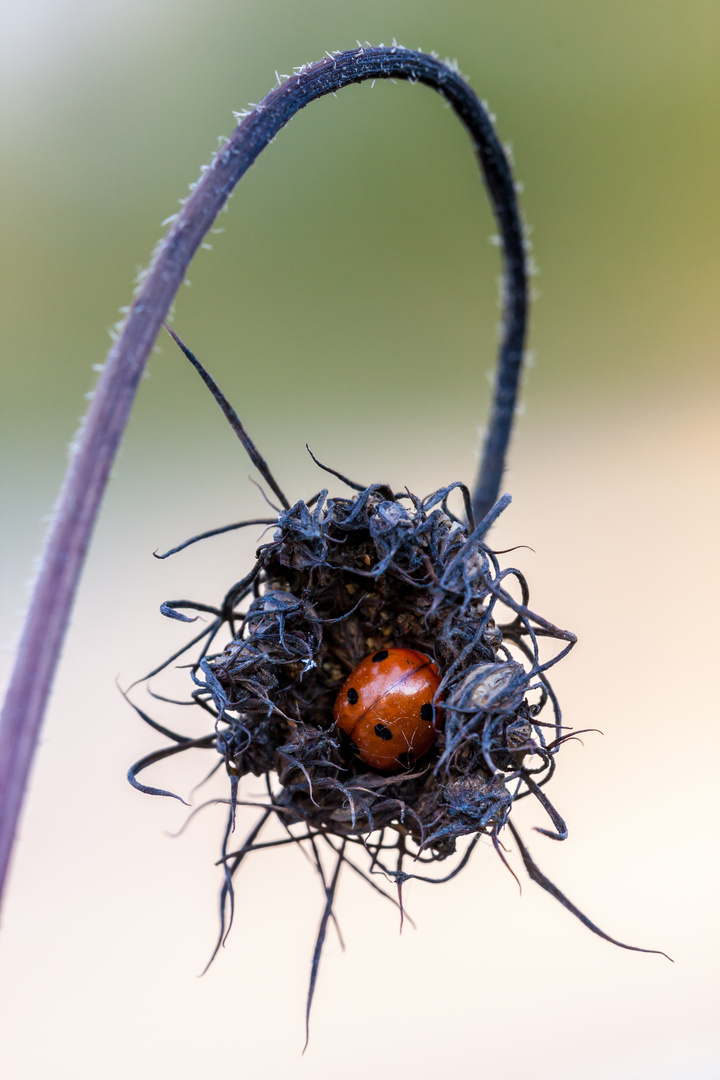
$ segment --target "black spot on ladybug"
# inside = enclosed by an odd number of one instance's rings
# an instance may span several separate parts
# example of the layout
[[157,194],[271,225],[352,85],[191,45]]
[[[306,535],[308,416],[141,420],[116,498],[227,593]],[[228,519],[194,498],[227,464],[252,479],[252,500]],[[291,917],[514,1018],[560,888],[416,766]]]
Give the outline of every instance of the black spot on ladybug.
[[374,730],[376,735],[384,741],[389,741],[393,737],[392,732],[388,727],[381,723],[376,723]]
[[388,650],[381,650],[372,655],[372,662],[380,662],[385,660],[388,656]]
[[355,705],[359,699],[359,695],[356,689],[351,687],[347,692],[347,699],[351,705]]
[[424,703],[420,709],[420,715],[422,720],[429,723],[433,721],[435,712],[434,707],[431,703]]
[[397,759],[398,763],[404,767],[407,767],[411,765],[413,760],[413,755],[409,752],[403,752],[397,755]]

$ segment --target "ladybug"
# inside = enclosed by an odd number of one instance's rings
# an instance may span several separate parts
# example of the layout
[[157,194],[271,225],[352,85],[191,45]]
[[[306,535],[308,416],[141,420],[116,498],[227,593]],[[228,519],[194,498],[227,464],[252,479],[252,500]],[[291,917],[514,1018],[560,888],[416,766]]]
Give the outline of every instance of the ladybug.
[[430,749],[436,738],[443,711],[433,703],[441,678],[438,669],[430,657],[418,651],[401,648],[390,648],[380,650],[362,660],[347,678],[337,697],[333,713],[335,724],[347,734],[356,747],[358,755],[364,762],[380,770],[394,772],[406,768]]

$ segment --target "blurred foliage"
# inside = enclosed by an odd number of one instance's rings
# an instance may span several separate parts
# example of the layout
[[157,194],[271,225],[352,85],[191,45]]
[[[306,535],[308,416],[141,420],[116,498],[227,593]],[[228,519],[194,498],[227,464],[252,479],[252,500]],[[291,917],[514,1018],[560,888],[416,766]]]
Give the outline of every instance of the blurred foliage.
[[[47,449],[70,435],[120,305],[128,303],[135,269],[146,263],[164,220],[233,122],[231,112],[267,93],[279,72],[360,40],[389,41],[455,56],[480,96],[491,101],[502,137],[512,143],[541,272],[530,340],[540,367],[530,377],[526,399],[537,416],[621,396],[640,401],[646,392],[708,374],[715,331],[711,291],[718,255],[707,221],[716,182],[718,9],[716,3],[515,1],[489,2],[274,0],[103,4],[100,0],[17,0],[6,7],[2,242],[4,457],[44,476]],[[417,433],[449,419],[470,453],[484,415],[496,337],[498,255],[487,239],[495,231],[466,136],[438,98],[423,87],[380,85],[349,88],[297,117],[238,187],[211,253],[200,252],[177,302],[176,328],[204,360],[247,418],[256,418],[299,445],[320,430],[325,445],[340,436],[354,457],[392,427],[419,449]],[[162,446],[172,424],[216,420],[188,373],[164,344],[141,396],[132,426],[144,445]]]

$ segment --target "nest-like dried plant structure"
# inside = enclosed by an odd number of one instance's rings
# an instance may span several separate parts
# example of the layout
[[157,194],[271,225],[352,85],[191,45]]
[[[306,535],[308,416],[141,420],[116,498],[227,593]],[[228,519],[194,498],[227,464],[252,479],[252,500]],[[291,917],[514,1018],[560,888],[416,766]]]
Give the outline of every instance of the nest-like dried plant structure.
[[[377,484],[362,490],[353,498],[330,498],[324,490],[310,506],[301,501],[279,515],[272,541],[260,547],[254,569],[228,594],[219,615],[230,622],[233,638],[220,654],[203,657],[194,673],[195,695],[216,716],[216,744],[234,784],[244,774],[277,774],[281,787],[272,799],[288,824],[300,823],[337,837],[362,836],[389,828],[429,860],[444,859],[455,851],[457,838],[467,834],[497,836],[518,796],[539,791],[553,771],[555,753],[562,741],[559,712],[543,672],[570,648],[575,638],[529,611],[526,580],[517,569],[502,570],[497,557],[482,539],[491,521],[466,526],[451,513],[446,502],[454,484],[423,499]],[[364,764],[346,736],[333,724],[333,706],[341,685],[364,656],[389,647],[412,648],[433,657],[440,671],[445,724],[430,752],[398,774],[389,776]],[[542,635],[563,642],[561,654],[542,662],[537,642]],[[540,717],[549,698],[555,711],[548,722]],[[496,614],[504,607],[513,617],[499,626]],[[525,666],[516,659],[513,648],[528,658]],[[519,599],[509,591],[514,580]],[[553,813],[560,834],[565,829]]]
[[[447,881],[465,866],[477,841],[487,836],[508,866],[499,835],[508,824],[529,875],[600,936],[625,947],[589,921],[537,868],[509,817],[514,802],[531,794],[539,801],[553,828],[537,830],[559,841],[567,837],[567,827],[542,790],[554,771],[558,749],[575,733],[563,728],[560,709],[546,672],[571,650],[576,638],[531,610],[527,580],[518,568],[504,567],[484,538],[511,498],[505,494],[477,525],[466,485],[453,483],[424,498],[377,483],[365,488],[321,464],[356,494],[329,498],[327,489],[291,507],[233,411],[197,360],[187,350],[284,508],[271,518],[241,523],[187,541],[191,543],[231,528],[262,523],[273,537],[258,548],[253,568],[228,591],[220,607],[180,600],[162,605],[165,616],[188,621],[187,609],[212,617],[201,634],[147,677],[155,675],[193,645],[202,642],[201,654],[190,667],[191,700],[212,719],[212,730],[200,738],[188,738],[162,727],[136,706],[138,713],[175,743],[144,758],[130,770],[131,784],[150,794],[171,794],[139,783],[137,773],[161,759],[195,747],[219,753],[230,781],[228,822],[223,842],[220,946],[232,922],[233,876],[248,852],[282,844],[306,845],[321,877],[326,901],[313,961],[308,1011],[341,866],[348,864],[380,892],[385,892],[370,875],[380,873],[397,885],[400,913],[404,880]],[[442,677],[435,697],[444,719],[432,747],[420,758],[407,757],[392,774],[366,764],[334,721],[333,708],[344,681],[363,658],[390,648],[413,649],[433,659]],[[249,774],[266,779],[267,798],[260,819],[239,849],[230,851],[241,778]],[[281,823],[285,839],[258,839],[271,818]],[[362,845],[371,859],[366,870],[349,858],[351,844]],[[454,858],[452,869],[440,877],[417,867]],[[322,844],[332,849],[335,867],[328,879],[318,850]],[[456,490],[463,494],[465,521],[453,514],[448,501]],[[210,652],[223,630],[230,636],[222,651]],[[472,839],[458,850],[461,837]]]

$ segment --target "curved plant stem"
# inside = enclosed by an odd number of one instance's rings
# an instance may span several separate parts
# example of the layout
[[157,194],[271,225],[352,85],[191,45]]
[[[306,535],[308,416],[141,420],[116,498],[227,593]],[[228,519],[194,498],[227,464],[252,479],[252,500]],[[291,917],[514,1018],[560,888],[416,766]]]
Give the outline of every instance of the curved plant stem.
[[466,127],[479,160],[503,243],[503,330],[493,405],[473,507],[476,520],[483,518],[497,498],[513,417],[526,328],[527,289],[523,235],[510,167],[487,112],[458,72],[431,56],[396,47],[367,47],[339,53],[303,68],[273,90],[247,114],[199,180],[155,254],[108,359],[80,431],[51,526],[0,723],[0,896],[4,884],[25,786],[87,547],[108,477],[148,355],[193,256],[239,179],[293,115],[315,99],[366,79],[400,78],[429,85],[445,98]]

